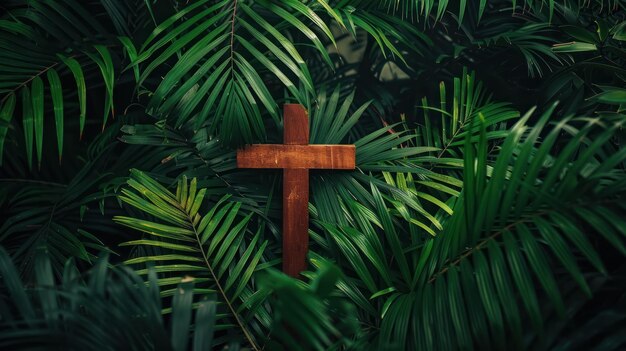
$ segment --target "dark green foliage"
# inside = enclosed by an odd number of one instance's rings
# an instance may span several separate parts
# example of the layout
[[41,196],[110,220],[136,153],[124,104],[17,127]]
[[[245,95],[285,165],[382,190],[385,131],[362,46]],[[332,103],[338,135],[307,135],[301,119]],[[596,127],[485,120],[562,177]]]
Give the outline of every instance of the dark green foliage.
[[[608,350],[625,348],[626,160],[624,129],[626,105],[626,3],[621,0],[570,1],[320,0],[75,1],[6,0],[0,6],[0,349],[81,349],[455,350],[459,349]],[[235,148],[251,143],[282,143],[283,103],[301,103],[309,112],[312,144],[348,143],[357,145],[356,171],[311,171],[309,270],[297,281],[278,272],[281,256],[281,172],[236,169]]]
[[[215,329],[215,300],[203,299],[192,311],[193,279],[179,283],[174,299],[168,329],[161,313],[161,300],[154,270],[150,269],[151,280],[146,286],[137,274],[127,267],[109,268],[106,254],[83,276],[71,260],[67,261],[58,283],[46,251],[38,251],[34,259],[36,275],[34,288],[23,285],[7,253],[0,248],[0,270],[2,278],[0,307],[2,311],[0,346],[5,349],[112,350],[118,349],[133,350],[155,349],[164,350],[187,350],[189,334],[196,330],[203,330],[194,336],[192,346],[193,350],[205,350],[210,347],[212,335]],[[192,314],[195,315],[193,329],[191,322]]]

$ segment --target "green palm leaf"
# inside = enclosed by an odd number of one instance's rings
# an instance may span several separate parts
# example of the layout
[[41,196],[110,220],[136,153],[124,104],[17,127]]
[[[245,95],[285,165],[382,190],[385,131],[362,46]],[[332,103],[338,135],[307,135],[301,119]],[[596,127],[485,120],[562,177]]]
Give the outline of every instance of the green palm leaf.
[[236,303],[245,291],[249,291],[254,271],[262,259],[267,242],[261,240],[259,231],[251,236],[246,227],[252,215],[240,218],[241,203],[227,202],[228,196],[222,197],[206,215],[198,214],[207,194],[207,189],[198,189],[195,177],[189,183],[185,177],[178,181],[177,192],[173,193],[141,171],[133,170],[127,184],[132,190],[124,190],[120,198],[123,202],[173,225],[167,225],[148,220],[123,216],[113,217],[116,222],[149,235],[151,239],[135,240],[124,244],[156,249],[155,253],[136,257],[126,261],[127,264],[140,264],[150,262],[159,262],[158,271],[166,274],[156,282],[160,287],[179,283],[180,278],[170,279],[171,274],[197,275],[198,281],[209,281],[208,285],[202,287],[202,294],[219,293],[221,308],[225,308],[227,319],[232,319],[252,348],[258,348],[257,342],[244,322],[243,317],[236,310]]
[[[49,110],[54,117],[56,133],[56,144],[60,160],[62,156],[66,127],[65,118],[75,112],[75,103],[67,100],[74,90],[64,83],[70,72],[78,89],[79,136],[82,137],[87,117],[87,85],[94,86],[104,82],[106,87],[104,107],[105,112],[101,117],[105,126],[108,116],[113,110],[113,91],[116,67],[110,43],[102,38],[106,31],[96,18],[81,5],[71,0],[64,0],[58,2],[32,1],[15,7],[10,15],[0,20],[0,105],[5,105],[9,99],[21,90],[22,100],[16,105],[21,107],[24,117],[24,135],[26,146],[27,163],[32,166],[32,153],[31,149],[33,133],[36,147],[37,161],[40,169],[43,157],[45,120]],[[3,116],[6,123],[16,123],[12,112]],[[0,133],[0,145],[5,144],[6,134]],[[98,77],[92,74],[97,66],[102,74]],[[29,125],[34,119],[34,126]],[[25,92],[30,86],[30,92]]]
[[171,325],[169,331],[160,312],[160,298],[154,275],[150,274],[149,284],[144,284],[138,275],[126,267],[109,268],[106,254],[89,273],[81,276],[71,259],[65,264],[60,283],[56,283],[50,260],[45,252],[38,252],[36,259],[37,274],[35,286],[23,284],[15,267],[4,249],[0,248],[0,271],[3,277],[1,307],[3,312],[2,329],[0,333],[0,345],[5,348],[19,349],[32,347],[95,350],[104,348],[138,350],[153,349],[186,350],[190,340],[194,350],[205,350],[210,347],[215,328],[215,301],[204,299],[194,308],[192,304],[194,281],[181,282],[178,286],[178,293],[172,302]]
[[[545,167],[550,149],[546,140],[531,158],[531,153],[523,151],[534,148],[537,137],[550,115],[550,110],[543,115],[538,126],[532,128],[520,145],[515,145],[528,128],[525,124],[528,115],[513,128],[510,136],[505,139],[494,167],[494,175],[485,183],[465,183],[462,203],[458,202],[442,236],[450,239],[435,241],[435,248],[440,254],[438,259],[441,268],[433,272],[430,282],[453,279],[450,273],[454,266],[459,266],[462,273],[467,269],[477,271],[477,277],[461,284],[462,289],[477,289],[483,299],[485,309],[483,313],[489,328],[501,328],[503,316],[498,306],[502,306],[509,324],[517,325],[512,336],[519,342],[521,317],[514,306],[515,294],[511,295],[511,282],[505,277],[511,277],[517,288],[524,307],[537,331],[542,332],[542,317],[537,301],[542,298],[532,282],[537,282],[560,314],[564,315],[563,293],[559,288],[560,281],[553,275],[551,265],[559,263],[584,292],[591,294],[588,284],[581,271],[579,260],[586,256],[601,269],[597,252],[586,239],[584,244],[561,226],[566,222],[568,227],[579,226],[582,220],[592,226],[596,217],[595,211],[590,211],[584,216],[571,216],[582,211],[593,201],[617,201],[617,198],[596,198],[593,192],[575,194],[572,199],[572,193],[550,184],[550,175],[557,174],[560,179],[572,177],[565,169],[578,173],[577,188],[582,188],[586,178],[580,178],[581,169],[557,160],[571,158],[567,152],[558,154],[544,179],[539,181],[532,175],[544,173],[531,171],[534,164],[540,168]],[[625,233],[609,229],[597,222],[598,228],[596,235],[605,236],[616,249],[622,248]],[[577,131],[564,149],[580,148],[578,141],[587,136],[598,125],[590,124]],[[602,162],[601,143],[591,143],[584,147],[589,155],[585,162]],[[466,163],[465,172],[473,172],[476,178],[480,168],[487,165],[477,156],[472,156]],[[605,121],[612,124],[600,134],[614,133],[620,122]],[[565,121],[553,127],[550,135],[557,135],[558,131],[566,127]],[[555,201],[570,197],[568,205],[555,206]],[[611,209],[610,205],[599,210],[612,216],[617,209]],[[456,333],[466,334],[465,327],[458,323]],[[487,151],[478,142],[476,151],[478,155]],[[494,338],[495,346],[501,347],[504,341]],[[505,167],[512,167],[511,177],[506,176]],[[517,171],[528,167],[526,178]],[[578,255],[587,252],[584,256],[574,259],[572,249]],[[474,148],[468,137],[465,148]],[[605,186],[611,186],[609,181],[594,190],[598,191]],[[444,264],[441,258],[443,253],[450,261]],[[505,247],[507,251],[508,263],[503,260]],[[473,188],[473,197],[466,195],[468,190]],[[608,179],[609,173],[595,175]],[[479,163],[477,167],[467,168],[475,162]],[[511,193],[515,194],[515,201],[511,202]],[[465,211],[469,207],[475,208],[472,212]],[[534,200],[524,202],[525,196]],[[471,201],[478,196],[481,202]],[[554,222],[555,216],[563,221]],[[493,267],[489,273],[486,267]]]

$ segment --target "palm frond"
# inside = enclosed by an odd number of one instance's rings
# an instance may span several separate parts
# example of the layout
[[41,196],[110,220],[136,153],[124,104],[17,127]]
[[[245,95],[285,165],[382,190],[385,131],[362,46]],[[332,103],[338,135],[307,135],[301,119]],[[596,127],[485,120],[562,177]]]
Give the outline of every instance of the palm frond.
[[[370,193],[370,181],[401,198],[403,202],[415,210],[425,214],[418,200],[397,187],[380,180],[370,174],[381,175],[385,172],[418,172],[423,181],[435,180],[435,185],[446,179],[426,169],[421,167],[420,155],[439,150],[433,147],[412,146],[408,144],[415,136],[405,131],[396,132],[393,126],[384,127],[369,133],[352,135],[348,133],[368,109],[369,103],[361,105],[350,114],[354,93],[348,95],[339,105],[341,89],[337,88],[329,98],[323,93],[317,99],[318,105],[311,108],[311,143],[336,143],[353,141],[356,147],[356,160],[358,172],[325,174],[320,180],[312,179],[315,189],[320,189],[313,194],[313,202],[320,217],[333,223],[347,223],[344,214],[358,209],[351,204],[359,203],[373,210],[374,200]],[[354,219],[364,214],[353,213]],[[338,195],[341,201],[337,202]],[[333,179],[328,183],[327,179]],[[440,186],[446,188],[445,184]]]
[[[381,332],[383,340],[389,338],[400,341],[403,346],[463,345],[471,339],[486,347],[522,346],[522,325],[529,323],[540,336],[544,320],[539,302],[545,299],[554,306],[559,316],[563,317],[565,308],[560,286],[566,281],[573,281],[588,297],[593,294],[585,277],[587,272],[606,272],[597,247],[592,244],[592,238],[602,238],[613,249],[624,255],[624,222],[619,218],[620,200],[625,187],[614,178],[625,161],[623,153],[608,155],[605,151],[605,140],[614,134],[621,124],[619,120],[586,119],[581,129],[572,129],[572,138],[560,147],[559,154],[551,155],[559,134],[577,120],[557,122],[549,131],[540,146],[535,146],[551,115],[547,110],[535,127],[527,127],[528,114],[512,129],[499,150],[492,176],[487,176],[486,135],[484,128],[478,141],[474,143],[466,136],[463,190],[441,235],[420,250],[420,261],[427,262],[424,270],[414,278],[416,292],[391,294],[388,314],[408,310],[421,311],[422,325],[415,330],[405,329],[399,335],[398,326],[408,321],[398,316],[383,321]],[[439,308],[436,300],[446,296],[456,303]],[[432,335],[422,340],[407,338],[411,335]],[[561,266],[565,271],[555,276],[553,265]],[[462,300],[475,301],[463,307]],[[431,329],[445,332],[431,333]]]
[[[283,6],[272,3],[261,3],[251,6],[243,2],[222,1],[212,5],[207,1],[200,1],[184,9],[155,29],[153,33],[143,44],[133,65],[147,62],[140,75],[140,84],[147,81],[155,69],[167,62],[183,48],[188,48],[155,89],[148,106],[148,111],[160,117],[176,116],[175,126],[181,126],[194,116],[194,130],[209,124],[212,131],[219,127],[229,132],[220,134],[223,141],[236,144],[264,138],[265,130],[260,104],[278,124],[278,107],[263,77],[269,74],[279,80],[297,101],[304,101],[294,78],[309,92],[313,91],[312,81],[304,60],[294,45],[280,31],[287,24],[306,36],[322,55],[327,55],[321,40],[315,32],[309,29],[302,21],[307,20],[324,33],[324,37],[332,39],[332,35],[324,22],[307,6],[298,2],[286,2]],[[266,17],[280,18],[284,22],[276,30]],[[178,83],[183,76],[189,77],[182,86]],[[237,134],[241,134],[241,140],[231,139]],[[191,16],[184,21],[176,21],[184,16]],[[185,104],[178,104],[187,95]],[[217,117],[209,119],[209,114]],[[239,133],[229,133],[234,130]]]
[[[70,0],[57,2],[31,1],[13,9],[0,19],[0,95],[0,106],[4,106],[7,113],[3,115],[3,122],[14,125],[16,130],[23,130],[27,162],[30,168],[33,162],[33,142],[38,167],[41,167],[44,150],[44,130],[53,125],[56,132],[56,143],[59,161],[62,157],[68,124],[76,127],[77,138],[82,138],[88,114],[101,116],[102,126],[106,125],[109,116],[114,114],[113,97],[117,60],[109,47],[116,44],[102,35],[107,32],[95,17],[89,14],[88,9]],[[97,114],[87,111],[87,87],[93,88],[105,83],[104,114]],[[6,132],[0,132],[0,145],[4,144],[7,137]],[[66,123],[68,115],[78,114],[77,120]],[[15,116],[15,112],[22,110],[21,120]],[[46,122],[49,115],[54,115],[53,123]],[[18,108],[9,110],[10,104]]]
[[483,18],[485,13],[495,7],[501,7],[512,12],[525,10],[537,14],[545,14],[550,21],[556,12],[563,9],[573,8],[577,9],[586,7],[599,9],[606,12],[624,8],[624,2],[617,0],[603,0],[589,1],[581,3],[576,1],[567,1],[562,5],[552,0],[525,0],[519,1],[515,0],[503,2],[493,2],[482,0],[477,2],[467,1],[462,1],[457,4],[446,0],[386,0],[382,1],[362,0],[352,1],[353,6],[371,7],[414,21],[437,22],[448,13],[452,13],[462,23],[466,13],[472,13],[470,20],[479,21]]
[[[71,259],[66,264],[59,284],[46,252],[38,252],[35,262],[37,273],[34,285],[23,283],[7,253],[0,246],[0,271],[2,276],[0,308],[3,312],[0,336],[0,344],[3,348],[18,349],[34,348],[98,350],[103,348],[137,350],[153,349],[174,350],[185,350],[190,343],[195,351],[209,349],[215,328],[214,321],[216,316],[215,301],[207,298],[192,307],[194,281],[184,280],[178,284],[178,294],[173,300],[170,329],[166,325],[161,313],[161,301],[154,271],[150,275],[149,284],[145,284],[139,276],[127,267],[109,268],[107,256],[103,256],[88,274],[81,276]],[[195,323],[191,323],[194,314]]]
[[270,306],[273,317],[273,321],[270,333],[271,338],[265,346],[272,349],[280,348],[310,350],[355,349],[367,347],[357,339],[361,332],[353,305],[349,303],[347,299],[338,297],[335,284],[342,279],[341,273],[337,267],[324,260],[315,260],[317,271],[306,274],[310,282],[304,283],[270,269],[259,281],[260,287],[259,293],[265,296]]
[[[69,184],[41,181],[21,182],[15,179],[0,179],[8,188],[12,182],[18,189],[11,189],[9,200],[2,202],[5,220],[0,227],[0,242],[11,253],[24,275],[31,276],[34,271],[32,259],[36,250],[44,246],[50,253],[50,259],[55,272],[60,272],[65,261],[70,257],[91,262],[95,257],[96,253],[107,249],[100,239],[93,235],[107,225],[102,225],[102,214],[87,210],[89,206],[98,206],[99,201],[104,200],[107,196],[99,192],[95,184],[104,180],[105,176],[94,174],[97,162],[86,164]],[[90,222],[81,225],[83,219]]]
[[[199,213],[205,199],[209,195],[206,189],[198,189],[196,178],[188,182],[185,176],[179,180],[175,195],[141,171],[133,170],[127,184],[132,190],[123,188],[120,199],[124,202],[158,219],[158,222],[142,219],[123,216],[113,217],[116,222],[150,235],[146,238],[131,241],[123,244],[146,248],[148,254],[129,259],[125,263],[130,265],[156,262],[155,272],[164,274],[157,281],[158,286],[167,287],[177,283],[177,278],[172,279],[171,274],[178,276],[184,274],[193,275],[198,283],[197,294],[218,294],[220,310],[224,309],[225,317],[218,322],[235,326],[253,348],[258,349],[258,343],[244,322],[242,311],[237,310],[238,300],[251,293],[249,285],[252,281],[252,277],[258,265],[262,260],[267,241],[263,240],[260,232],[249,233],[247,225],[253,215],[240,216],[241,203],[227,202],[228,196],[220,198],[205,216]],[[161,294],[165,296],[176,295],[176,288],[167,288]],[[147,274],[148,270],[141,270],[141,274]]]
[[[423,112],[418,121],[416,144],[441,148],[440,152],[432,153],[436,156],[435,164],[440,160],[442,165],[453,164],[451,158],[461,160],[462,155],[458,148],[464,146],[466,136],[471,135],[472,141],[477,141],[481,132],[481,127],[486,129],[486,140],[495,141],[507,136],[506,123],[519,117],[519,112],[515,111],[509,104],[495,101],[488,94],[482,83],[476,79],[475,72],[468,73],[465,68],[459,77],[453,78],[453,86],[449,87],[442,81],[439,85],[438,104],[431,104],[426,96],[421,99],[421,105],[417,108]],[[482,124],[474,123],[478,118],[483,118]]]
[[[108,247],[120,236],[119,227],[111,221],[111,215],[120,212],[119,206],[115,200],[115,189],[126,177],[128,170],[132,165],[152,167],[167,155],[161,150],[135,146],[127,146],[115,141],[117,127],[97,136],[85,150],[84,159],[79,162],[66,161],[64,171],[31,175],[25,165],[24,155],[16,152],[15,145],[9,145],[7,160],[0,171],[0,210],[3,219],[0,223],[0,244],[9,252],[24,278],[28,279],[34,275],[33,257],[36,250],[44,248],[48,251],[54,272],[59,274],[68,258],[73,257],[80,264],[91,265],[99,252],[112,252]],[[47,166],[44,170],[59,168],[53,160],[54,167]]]
[[[403,56],[382,31],[386,29],[395,33],[393,17],[375,18],[365,12],[357,14],[341,6],[335,9],[324,1],[317,3],[302,3],[298,1],[249,3],[225,0],[214,4],[202,0],[183,9],[155,29],[153,33],[142,45],[132,66],[141,66],[140,84],[152,85],[151,79],[157,68],[172,60],[177,53],[180,57],[153,89],[147,111],[159,118],[172,118],[175,126],[179,127],[193,119],[193,130],[208,126],[212,132],[219,130],[220,139],[228,144],[237,145],[265,139],[265,124],[266,110],[276,126],[280,124],[277,96],[285,90],[292,101],[304,103],[316,93],[308,66],[302,56],[300,47],[313,46],[311,54],[321,57],[330,68],[334,65],[326,49],[326,45],[335,45],[335,35],[320,16],[329,15],[341,24],[343,29],[356,36],[356,27],[364,28],[383,49],[387,48],[397,57]],[[268,78],[278,83],[279,87],[267,85]],[[349,27],[343,19],[343,15],[348,17]],[[283,32],[294,37],[291,41]],[[185,84],[178,84],[184,76]]]

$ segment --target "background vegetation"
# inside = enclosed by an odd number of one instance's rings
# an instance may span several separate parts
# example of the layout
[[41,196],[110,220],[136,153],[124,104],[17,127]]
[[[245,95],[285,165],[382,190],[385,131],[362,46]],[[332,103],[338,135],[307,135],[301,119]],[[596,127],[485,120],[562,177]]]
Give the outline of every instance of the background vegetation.
[[[272,349],[414,350],[419,349],[622,349],[626,343],[626,245],[626,150],[623,146],[626,103],[626,13],[623,0],[558,1],[315,0],[75,1],[4,0],[0,5],[0,241],[0,349]],[[276,171],[238,170],[235,166],[235,148],[247,143],[282,141],[282,103],[302,103],[310,111],[311,143],[352,143],[357,145],[357,169],[352,172],[312,171],[309,269],[302,282],[281,275],[281,173]]]

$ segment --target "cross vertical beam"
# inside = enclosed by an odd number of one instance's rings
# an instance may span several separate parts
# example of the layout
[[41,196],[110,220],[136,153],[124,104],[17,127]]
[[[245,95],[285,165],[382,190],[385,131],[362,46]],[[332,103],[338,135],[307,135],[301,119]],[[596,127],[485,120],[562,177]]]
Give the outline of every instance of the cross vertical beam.
[[249,145],[237,151],[237,167],[242,168],[283,168],[283,271],[290,276],[297,277],[301,271],[306,270],[306,258],[309,237],[308,233],[309,169],[340,169],[351,170],[355,168],[355,145],[309,145],[309,132],[308,113],[301,104],[285,104],[284,109],[284,144],[261,144]]
[[291,276],[296,276],[306,268],[306,256],[308,249],[309,236],[308,231],[309,213],[308,215],[309,185],[309,169],[283,169],[283,176],[283,272]]
[[[308,229],[309,215],[308,211],[309,193],[309,170],[305,168],[290,169],[286,167],[283,171],[283,272],[291,276],[296,276],[302,271],[306,269],[306,257],[309,239]],[[285,104],[284,109],[284,145],[307,145],[309,141],[309,130],[308,113],[301,104]]]

